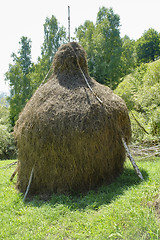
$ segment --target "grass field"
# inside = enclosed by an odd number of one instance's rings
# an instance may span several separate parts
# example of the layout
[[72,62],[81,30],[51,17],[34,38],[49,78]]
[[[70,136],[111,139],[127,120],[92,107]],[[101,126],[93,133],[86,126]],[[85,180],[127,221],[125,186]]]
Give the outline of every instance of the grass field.
[[139,180],[128,160],[126,162],[124,172],[115,182],[108,186],[102,186],[95,191],[91,191],[84,195],[76,196],[53,195],[49,201],[43,201],[37,196],[30,200],[23,202],[23,195],[15,190],[16,177],[13,182],[8,181],[16,166],[7,169],[2,167],[13,161],[0,161],[0,235],[0,239],[15,239],[19,240],[24,239],[40,240],[47,239],[61,239],[65,240],[72,239],[93,239],[97,240],[106,239],[144,240],[153,239],[160,239],[160,223],[157,218],[154,206],[154,202],[160,192],[160,157],[147,159],[143,161],[136,159],[137,163],[145,179],[144,181]]

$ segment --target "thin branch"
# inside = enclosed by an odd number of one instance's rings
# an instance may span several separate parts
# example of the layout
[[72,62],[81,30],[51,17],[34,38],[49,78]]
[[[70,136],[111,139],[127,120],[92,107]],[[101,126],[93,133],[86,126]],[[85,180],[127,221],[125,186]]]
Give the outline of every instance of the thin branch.
[[139,126],[145,133],[149,134],[146,130],[140,123],[134,115],[132,111],[130,111],[131,114],[136,122]]
[[10,164],[4,165],[6,166],[0,167],[0,169],[2,169],[9,168],[16,164],[17,164],[18,161],[16,161]]

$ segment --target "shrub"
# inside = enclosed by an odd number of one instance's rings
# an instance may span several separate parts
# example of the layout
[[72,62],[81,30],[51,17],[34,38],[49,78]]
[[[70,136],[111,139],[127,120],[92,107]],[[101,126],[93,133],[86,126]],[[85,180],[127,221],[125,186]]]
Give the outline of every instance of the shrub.
[[131,122],[132,123],[133,141],[138,141],[142,142],[151,141],[160,141],[160,83],[160,60],[147,64],[143,64],[135,70],[133,74],[126,76],[115,91],[115,93],[122,97],[125,101],[130,112],[131,111],[139,122],[146,130],[149,134],[145,133],[136,122],[132,114],[130,114]]
[[1,100],[0,105],[0,159],[6,159],[10,158],[14,155],[16,154],[16,150],[13,138],[11,131],[11,128],[8,121],[9,111],[5,100]]

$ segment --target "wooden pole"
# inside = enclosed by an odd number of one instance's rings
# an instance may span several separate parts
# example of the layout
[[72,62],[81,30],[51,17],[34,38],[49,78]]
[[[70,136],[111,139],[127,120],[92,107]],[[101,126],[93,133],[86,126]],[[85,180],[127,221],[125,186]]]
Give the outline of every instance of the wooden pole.
[[31,183],[33,175],[34,170],[34,166],[33,166],[30,176],[28,185],[23,199],[24,202],[26,198],[29,191],[29,190]]
[[68,42],[70,42],[70,6],[68,6]]
[[130,160],[138,176],[141,180],[145,180],[144,179],[140,171],[133,158],[125,141],[123,137],[122,139],[122,142],[125,149],[127,153],[128,157]]

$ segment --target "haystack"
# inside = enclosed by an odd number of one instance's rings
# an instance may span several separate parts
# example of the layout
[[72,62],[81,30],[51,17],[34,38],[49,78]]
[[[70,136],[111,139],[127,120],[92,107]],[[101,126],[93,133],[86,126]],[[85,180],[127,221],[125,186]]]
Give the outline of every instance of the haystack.
[[[18,175],[17,186],[20,191],[25,192],[29,181],[31,171],[34,165],[34,171],[32,181],[30,188],[30,194],[43,193],[51,193],[82,192],[96,187],[104,183],[110,183],[122,172],[125,159],[125,150],[121,141],[122,136],[128,142],[131,136],[131,130],[127,107],[122,99],[114,94],[109,88],[98,83],[89,76],[86,59],[86,54],[83,48],[79,44],[72,42],[61,46],[55,56],[52,67],[53,73],[49,80],[37,90],[20,115],[15,127],[14,132],[18,147],[19,152],[18,157]],[[82,74],[82,70],[86,78],[91,89],[87,85]],[[103,103],[97,99],[93,92],[97,94]]]

